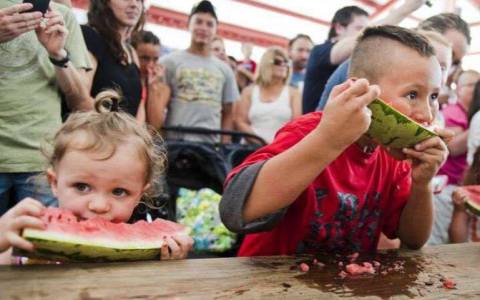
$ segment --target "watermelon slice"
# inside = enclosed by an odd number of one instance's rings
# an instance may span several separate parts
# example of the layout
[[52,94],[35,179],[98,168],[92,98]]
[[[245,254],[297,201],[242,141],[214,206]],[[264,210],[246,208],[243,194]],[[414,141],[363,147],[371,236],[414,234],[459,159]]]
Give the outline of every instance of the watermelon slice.
[[35,258],[40,258],[58,261],[129,261],[159,259],[160,255],[160,249],[164,243],[164,238],[181,233],[188,234],[185,226],[162,219],[157,219],[151,223],[140,221],[133,224],[119,223],[114,223],[98,217],[87,220],[79,221],[71,212],[57,208],[47,208],[41,219],[47,224],[46,230],[25,229],[21,235],[35,245],[35,252],[17,250],[14,254]]
[[478,216],[480,216],[480,185],[471,185],[469,186],[464,186],[462,187],[466,192],[468,196],[465,204],[467,209],[472,213]]
[[409,148],[426,139],[436,136],[438,135],[430,130],[424,127],[395,109],[382,100],[377,98],[371,102],[368,106],[372,113],[372,119],[367,135],[382,145],[393,148]]

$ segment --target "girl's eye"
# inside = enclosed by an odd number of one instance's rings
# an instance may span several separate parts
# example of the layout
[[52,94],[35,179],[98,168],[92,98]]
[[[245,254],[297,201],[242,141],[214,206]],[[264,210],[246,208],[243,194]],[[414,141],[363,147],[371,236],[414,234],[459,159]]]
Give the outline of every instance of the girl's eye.
[[90,191],[90,186],[88,184],[84,183],[75,183],[74,186],[78,191],[82,192],[86,192]]
[[432,102],[438,100],[439,93],[434,93],[430,95],[430,99]]
[[125,189],[121,188],[115,188],[112,192],[114,196],[120,197],[128,195],[128,193]]
[[417,98],[418,94],[416,91],[412,91],[408,93],[406,97],[407,97],[408,100],[415,100]]

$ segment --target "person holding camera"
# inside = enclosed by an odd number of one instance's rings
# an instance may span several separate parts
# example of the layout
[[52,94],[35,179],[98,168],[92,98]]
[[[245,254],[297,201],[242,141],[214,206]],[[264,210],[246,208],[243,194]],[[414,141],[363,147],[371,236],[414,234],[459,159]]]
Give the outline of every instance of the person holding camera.
[[60,4],[37,1],[33,3],[13,4],[7,0],[0,0],[0,154],[0,216],[4,213],[9,206],[27,197],[33,197],[40,200],[47,206],[56,204],[56,200],[48,191],[47,184],[43,190],[30,178],[37,175],[44,169],[45,159],[41,151],[46,139],[61,126],[60,112],[61,102],[60,90],[64,95],[71,110],[88,110],[94,107],[84,83],[85,70],[90,68],[88,55],[79,26],[71,10]]

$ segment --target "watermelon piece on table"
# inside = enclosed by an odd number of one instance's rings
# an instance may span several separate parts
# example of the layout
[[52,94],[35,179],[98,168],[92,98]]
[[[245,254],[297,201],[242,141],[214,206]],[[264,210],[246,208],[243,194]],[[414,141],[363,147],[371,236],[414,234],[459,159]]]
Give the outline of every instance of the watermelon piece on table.
[[368,106],[372,113],[372,119],[367,135],[382,145],[393,148],[408,148],[413,146],[422,141],[432,137],[437,136],[437,134],[421,125],[395,109],[382,100],[377,98],[371,102]]
[[471,185],[469,186],[464,186],[462,187],[466,192],[468,196],[465,204],[467,209],[472,213],[478,216],[480,216],[480,185]]
[[119,223],[113,223],[99,217],[80,221],[69,211],[57,208],[47,208],[42,218],[46,225],[46,230],[28,229],[23,230],[22,236],[34,244],[35,248],[34,253],[16,249],[15,254],[29,257],[60,261],[130,261],[160,259],[160,249],[164,243],[164,238],[178,234],[188,234],[186,227],[173,222],[161,219],[157,219],[151,223],[140,221],[133,224]]

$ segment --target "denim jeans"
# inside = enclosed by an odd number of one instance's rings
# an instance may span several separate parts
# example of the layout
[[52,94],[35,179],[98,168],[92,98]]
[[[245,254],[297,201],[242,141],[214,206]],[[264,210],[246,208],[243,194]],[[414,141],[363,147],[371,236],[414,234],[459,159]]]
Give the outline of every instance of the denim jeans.
[[46,180],[41,180],[34,177],[40,174],[36,172],[30,172],[26,173],[0,173],[0,216],[4,214],[9,208],[11,206],[15,205],[26,197],[31,197],[41,202],[46,206],[58,206],[58,201],[53,195],[49,186]]

